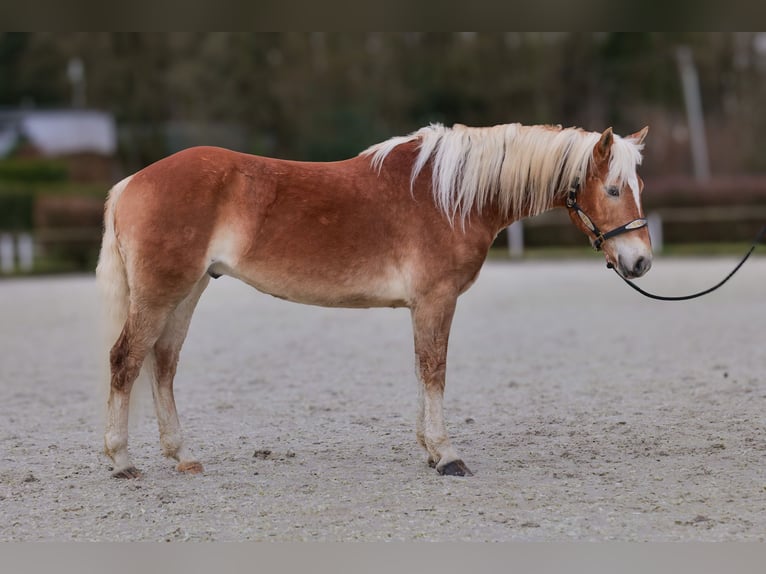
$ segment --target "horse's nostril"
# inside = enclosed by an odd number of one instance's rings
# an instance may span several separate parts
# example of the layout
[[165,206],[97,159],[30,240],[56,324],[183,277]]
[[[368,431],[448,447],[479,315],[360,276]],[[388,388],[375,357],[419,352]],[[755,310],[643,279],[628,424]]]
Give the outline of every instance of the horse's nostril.
[[648,266],[648,260],[641,256],[636,261],[634,265],[634,269],[633,270],[635,275],[641,275],[647,270]]

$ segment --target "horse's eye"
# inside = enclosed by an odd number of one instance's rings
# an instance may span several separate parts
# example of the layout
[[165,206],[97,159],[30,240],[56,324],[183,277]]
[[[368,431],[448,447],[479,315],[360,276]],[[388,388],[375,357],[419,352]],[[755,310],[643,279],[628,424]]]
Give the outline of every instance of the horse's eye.
[[620,193],[620,191],[618,187],[614,186],[611,186],[607,188],[607,194],[613,197],[618,197]]

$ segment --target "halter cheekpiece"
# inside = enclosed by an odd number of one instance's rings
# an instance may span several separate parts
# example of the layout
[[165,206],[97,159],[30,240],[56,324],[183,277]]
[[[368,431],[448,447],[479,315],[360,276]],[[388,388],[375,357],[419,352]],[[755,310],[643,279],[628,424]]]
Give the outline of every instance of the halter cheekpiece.
[[600,231],[598,227],[593,221],[582,209],[576,201],[577,192],[580,186],[579,178],[576,178],[569,189],[566,201],[567,208],[572,209],[579,217],[583,223],[591,232],[595,236],[592,240],[592,244],[595,250],[599,251],[604,242],[614,237],[627,232],[641,228],[647,225],[647,220],[644,218],[638,218],[628,223],[613,229],[605,233]]

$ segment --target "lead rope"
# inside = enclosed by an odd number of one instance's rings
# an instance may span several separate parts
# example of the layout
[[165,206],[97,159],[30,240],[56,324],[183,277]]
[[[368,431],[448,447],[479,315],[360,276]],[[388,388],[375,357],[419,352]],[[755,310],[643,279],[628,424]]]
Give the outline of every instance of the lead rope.
[[642,289],[629,280],[619,274],[612,264],[608,262],[607,267],[614,270],[616,274],[632,288],[646,297],[657,300],[668,301],[679,301],[692,299],[703,296],[716,290],[725,284],[741,267],[749,257],[760,242],[766,233],[766,225],[764,225],[756,236],[750,248],[739,263],[736,266],[724,279],[714,286],[699,292],[693,294],[682,296],[661,296],[650,293]]

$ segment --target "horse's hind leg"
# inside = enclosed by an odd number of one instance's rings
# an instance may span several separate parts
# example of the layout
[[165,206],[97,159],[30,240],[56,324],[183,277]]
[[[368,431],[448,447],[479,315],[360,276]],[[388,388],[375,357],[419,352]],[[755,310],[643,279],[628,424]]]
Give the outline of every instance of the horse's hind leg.
[[173,393],[173,382],[180,352],[190,324],[193,312],[202,293],[208,284],[210,277],[206,275],[196,284],[191,292],[171,313],[162,333],[154,345],[154,371],[152,375],[152,389],[160,437],[160,441],[164,455],[178,461],[178,471],[195,474],[204,471],[201,463],[196,460],[184,444]]
[[114,466],[113,476],[117,478],[137,478],[141,473],[131,464],[128,452],[128,425],[130,394],[133,385],[149,352],[165,326],[168,309],[131,305],[128,311],[127,319],[120,335],[110,352],[111,381],[107,409],[107,422],[105,436],[105,452],[112,459]]

